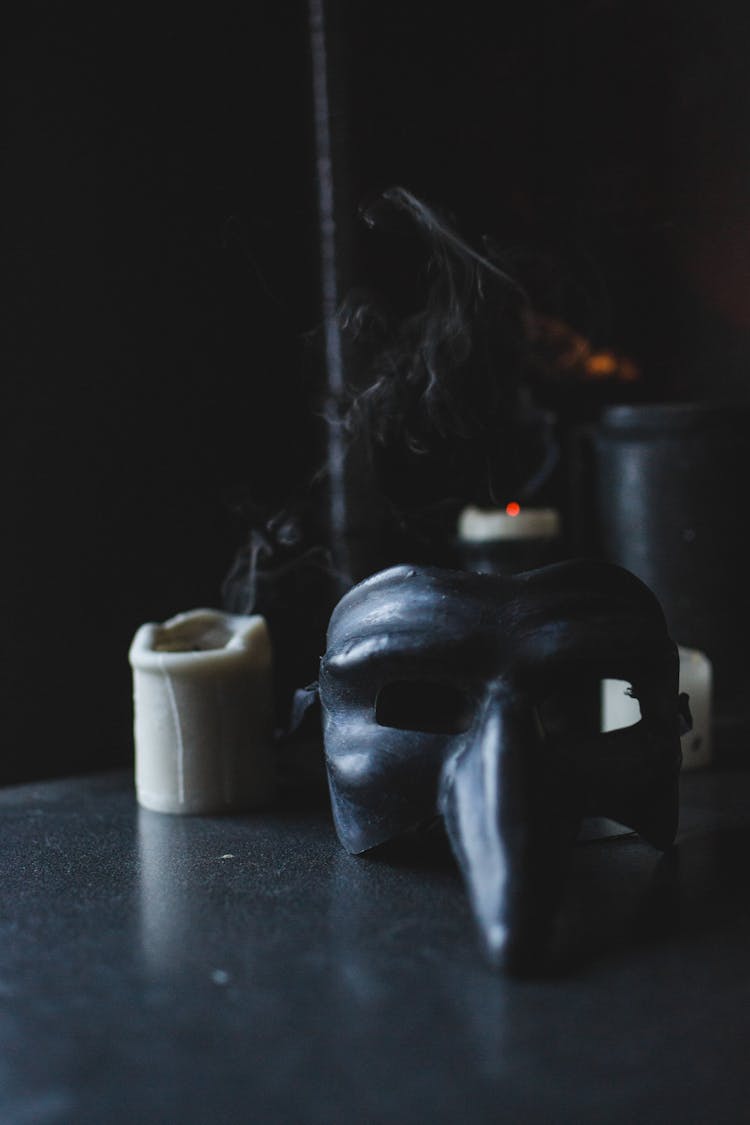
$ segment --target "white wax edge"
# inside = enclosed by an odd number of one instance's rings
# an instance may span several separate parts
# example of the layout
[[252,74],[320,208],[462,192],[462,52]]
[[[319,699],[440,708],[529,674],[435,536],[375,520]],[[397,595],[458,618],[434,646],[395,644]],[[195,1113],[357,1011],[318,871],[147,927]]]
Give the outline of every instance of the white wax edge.
[[162,814],[195,815],[219,815],[231,811],[250,811],[268,804],[273,792],[272,783],[251,796],[245,794],[230,801],[211,801],[202,796],[191,796],[182,800],[170,793],[155,793],[137,785],[137,800],[142,807],[152,812]]
[[[129,661],[132,668],[143,671],[162,672],[166,670],[178,674],[213,669],[219,664],[227,666],[246,662],[248,654],[257,655],[260,663],[271,664],[270,639],[265,618],[261,615],[233,615],[210,609],[197,609],[174,616],[163,623],[146,623],[137,630],[129,650]],[[197,651],[175,652],[156,648],[156,642],[171,628],[182,626],[187,623],[211,625],[224,624],[233,635],[224,647]]]
[[559,535],[561,524],[559,512],[552,508],[522,509],[515,517],[497,509],[483,509],[473,506],[467,506],[460,514],[458,524],[458,533],[461,540],[468,542],[485,542],[537,538],[554,538]]
[[678,645],[678,652],[680,660],[686,661],[689,660],[694,660],[697,658],[702,662],[704,661],[710,665],[711,661],[705,653],[700,650],[693,649],[682,645]]

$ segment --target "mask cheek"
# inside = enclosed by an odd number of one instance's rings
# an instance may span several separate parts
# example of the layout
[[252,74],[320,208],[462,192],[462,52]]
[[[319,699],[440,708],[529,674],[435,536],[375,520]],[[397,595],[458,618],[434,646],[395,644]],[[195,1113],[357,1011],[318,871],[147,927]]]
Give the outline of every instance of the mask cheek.
[[370,710],[365,714],[348,714],[343,718],[324,713],[324,723],[327,769],[336,829],[342,843],[349,852],[357,854],[394,838],[433,818],[437,812],[438,783],[443,762],[457,747],[459,738],[379,727],[374,721]]

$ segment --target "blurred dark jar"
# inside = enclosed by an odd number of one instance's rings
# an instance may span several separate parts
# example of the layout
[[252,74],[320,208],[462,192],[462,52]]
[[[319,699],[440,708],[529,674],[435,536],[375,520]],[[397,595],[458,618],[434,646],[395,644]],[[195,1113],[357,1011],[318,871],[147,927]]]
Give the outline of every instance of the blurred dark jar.
[[746,650],[750,615],[750,571],[745,522],[750,472],[750,403],[705,403],[614,406],[607,409],[593,434],[593,497],[598,545],[605,557],[628,568],[646,582],[661,601],[673,637],[679,644],[704,651],[714,664],[716,751],[735,749],[730,743],[750,725],[750,698]]

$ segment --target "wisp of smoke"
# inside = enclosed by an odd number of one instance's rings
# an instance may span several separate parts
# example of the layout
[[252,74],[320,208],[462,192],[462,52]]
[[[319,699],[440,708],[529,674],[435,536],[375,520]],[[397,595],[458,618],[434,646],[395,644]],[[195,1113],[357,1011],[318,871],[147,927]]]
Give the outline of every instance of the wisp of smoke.
[[550,473],[556,459],[551,418],[533,405],[525,379],[527,298],[521,285],[503,269],[494,252],[479,252],[460,237],[445,218],[401,186],[386,190],[376,205],[363,212],[363,219],[372,229],[396,221],[421,240],[424,250],[424,297],[418,310],[399,316],[389,312],[384,303],[353,294],[341,308],[340,319],[353,375],[345,421],[351,440],[365,442],[381,489],[395,507],[404,512],[467,502],[493,504],[532,499]]
[[336,576],[322,529],[323,523],[320,513],[322,480],[317,476],[279,511],[265,510],[254,504],[245,504],[243,514],[249,533],[222,585],[222,604],[229,612],[262,614],[267,620],[274,652],[275,704],[277,727],[286,728],[294,691],[314,678],[323,645],[328,618],[335,602]]

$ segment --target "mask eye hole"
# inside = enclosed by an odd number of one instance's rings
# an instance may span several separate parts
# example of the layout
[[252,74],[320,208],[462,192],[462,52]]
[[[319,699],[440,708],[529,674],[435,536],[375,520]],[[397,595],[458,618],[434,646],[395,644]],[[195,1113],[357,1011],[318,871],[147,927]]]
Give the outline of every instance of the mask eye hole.
[[378,694],[375,709],[375,719],[380,726],[398,729],[440,734],[459,734],[469,729],[473,720],[473,708],[472,701],[468,694],[448,684],[429,681],[397,681],[385,685]]
[[607,732],[622,729],[635,725],[641,720],[642,714],[639,702],[630,683],[620,679],[602,679],[601,684],[601,720],[600,731]]
[[540,733],[548,740],[588,738],[597,733],[604,733],[630,727],[638,723],[642,717],[640,705],[630,682],[620,679],[600,679],[596,677],[584,677],[579,681],[567,683],[558,690],[550,692],[536,707],[536,717]]

